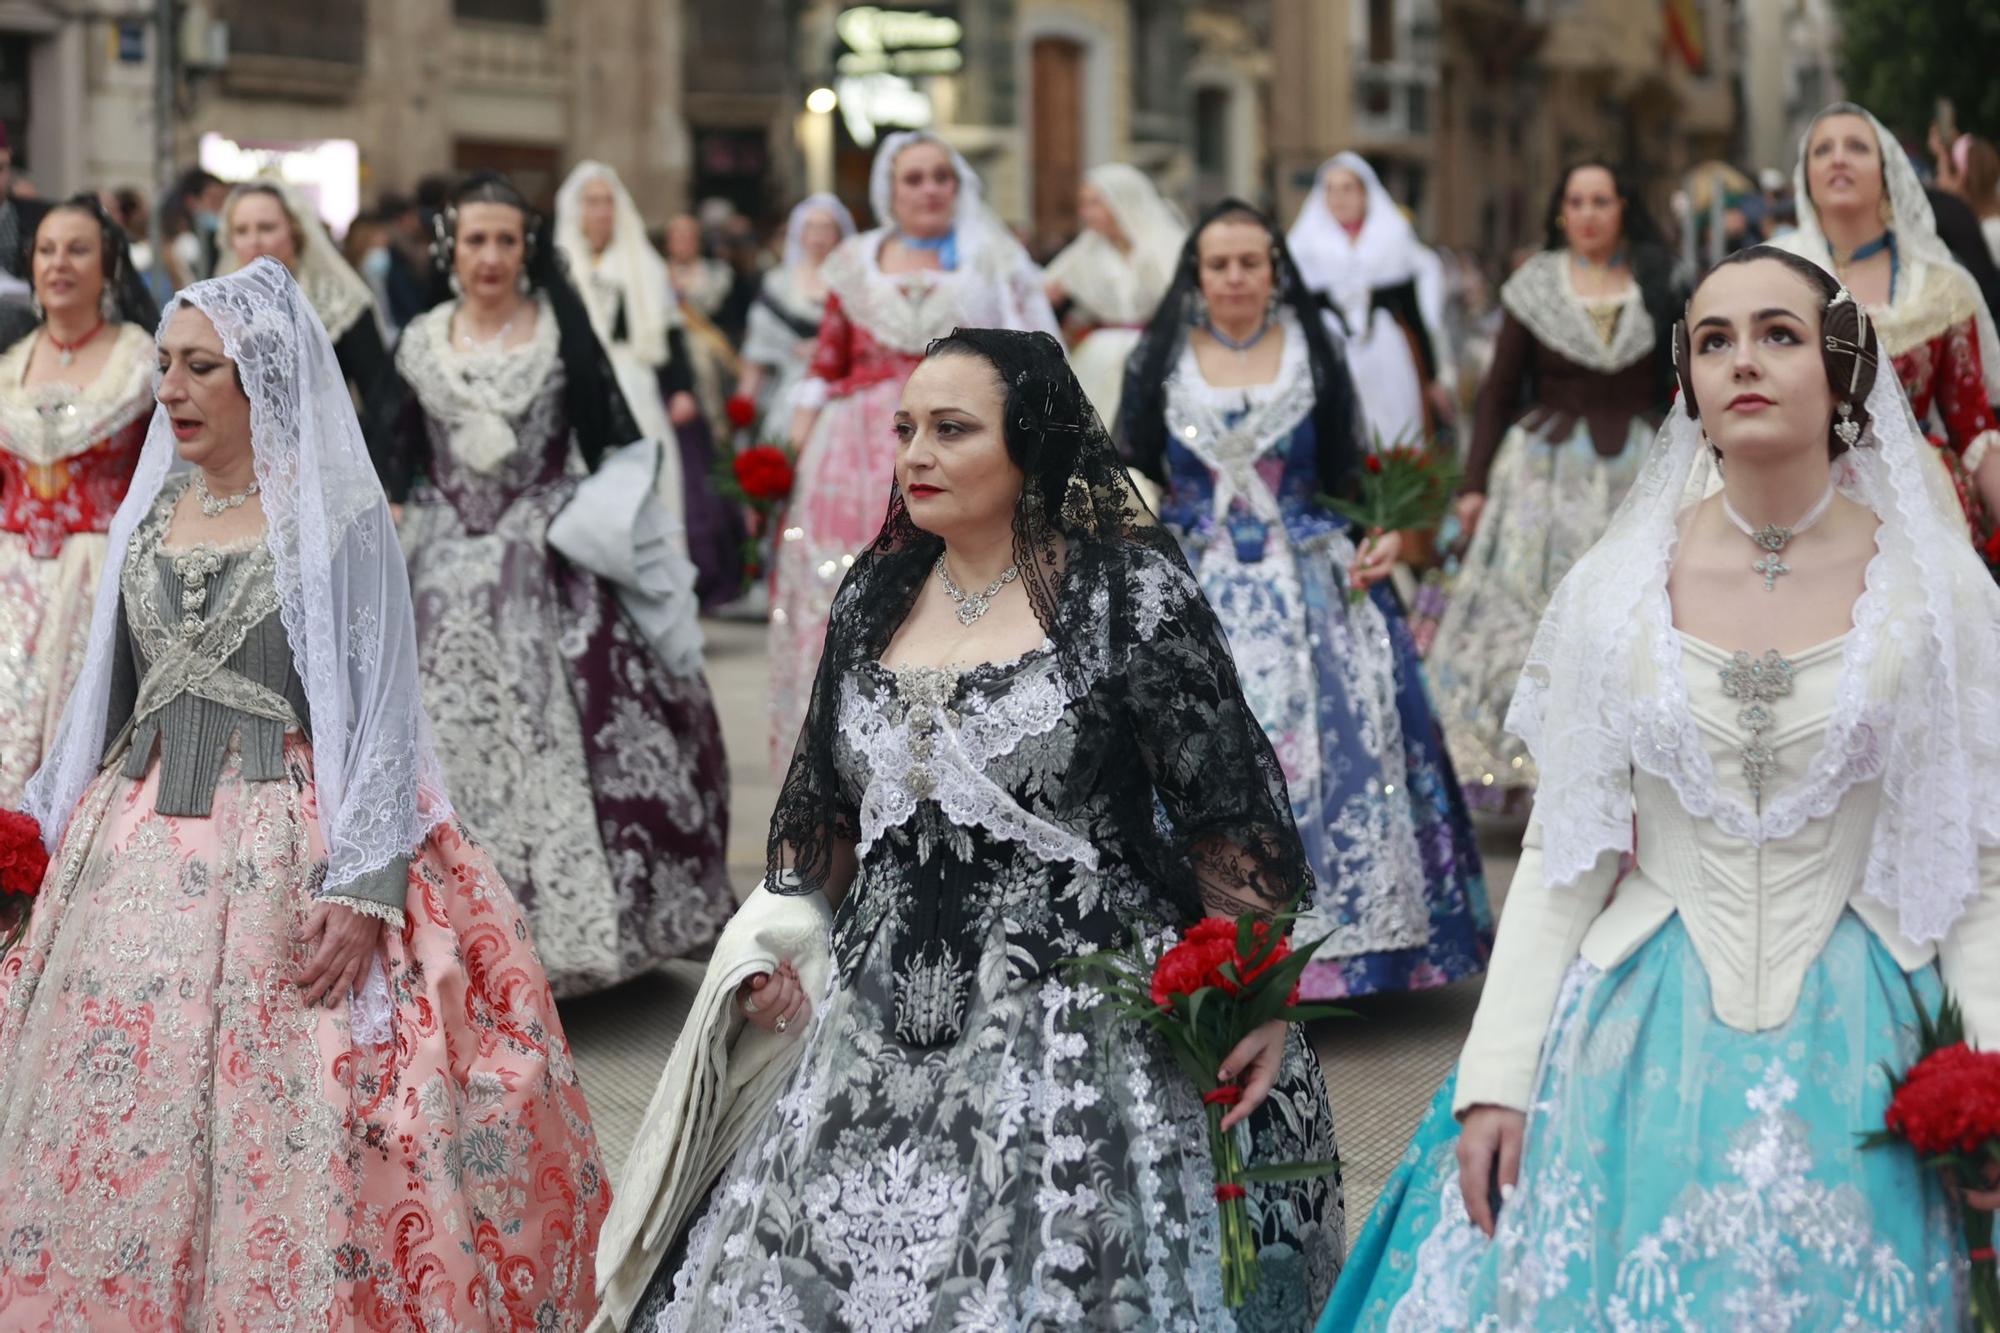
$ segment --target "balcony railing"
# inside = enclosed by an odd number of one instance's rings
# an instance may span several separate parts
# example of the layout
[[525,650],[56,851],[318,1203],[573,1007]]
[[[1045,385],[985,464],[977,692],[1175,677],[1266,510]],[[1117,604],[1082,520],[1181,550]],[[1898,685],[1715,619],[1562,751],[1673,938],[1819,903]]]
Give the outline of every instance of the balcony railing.
[[548,0],[453,0],[453,14],[456,19],[480,22],[505,23],[536,27],[546,26],[548,21]]
[[291,6],[273,4],[266,0],[234,0],[221,8],[228,25],[230,56],[310,60],[358,66],[366,62],[367,0],[318,0],[315,4]]
[[1380,63],[1359,65],[1355,70],[1356,132],[1364,138],[1377,140],[1421,137],[1431,134],[1436,68],[1417,65]]

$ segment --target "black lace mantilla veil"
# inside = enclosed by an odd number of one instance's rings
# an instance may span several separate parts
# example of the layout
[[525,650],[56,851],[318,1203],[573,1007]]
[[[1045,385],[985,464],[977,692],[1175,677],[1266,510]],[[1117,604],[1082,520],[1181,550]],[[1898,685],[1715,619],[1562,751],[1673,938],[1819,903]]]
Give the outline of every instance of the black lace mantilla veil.
[[1259,222],[1270,236],[1276,301],[1294,315],[1306,345],[1315,396],[1313,415],[1319,483],[1327,494],[1348,495],[1361,462],[1360,442],[1366,438],[1361,406],[1343,352],[1326,327],[1322,307],[1301,278],[1283,235],[1263,213],[1238,198],[1226,198],[1208,209],[1189,230],[1170,287],[1128,359],[1116,431],[1130,465],[1155,482],[1166,483],[1166,388],[1201,309],[1198,244],[1202,231],[1226,216]]
[[[961,328],[932,344],[928,354],[971,352],[991,363],[1007,386],[1003,423],[1010,452],[1026,477],[1012,525],[1019,576],[1046,635],[1070,706],[1116,708],[1135,744],[1121,753],[1082,755],[1065,775],[1064,804],[1075,809],[1106,795],[1123,816],[1116,830],[1120,847],[1190,922],[1210,903],[1279,908],[1310,881],[1280,767],[1243,696],[1223,635],[1177,544],[1140,498],[1058,342],[1046,333]],[[856,559],[836,595],[806,720],[772,818],[766,884],[774,892],[804,893],[827,887],[839,856],[857,840],[858,814],[836,771],[836,731],[843,680],[883,654],[942,550],[941,539],[916,527],[894,486],[880,534]]]

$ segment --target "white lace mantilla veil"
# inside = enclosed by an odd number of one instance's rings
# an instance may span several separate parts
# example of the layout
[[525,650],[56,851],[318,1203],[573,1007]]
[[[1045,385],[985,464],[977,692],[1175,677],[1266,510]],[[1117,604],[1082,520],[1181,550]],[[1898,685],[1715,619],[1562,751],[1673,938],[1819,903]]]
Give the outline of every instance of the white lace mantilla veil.
[[787,272],[796,270],[803,260],[803,231],[813,212],[824,212],[836,223],[843,241],[857,230],[850,212],[834,194],[819,192],[810,195],[795,205],[788,216],[781,266]]
[[[571,279],[582,298],[598,337],[609,347],[615,320],[602,288],[591,280],[592,272],[605,272],[622,295],[628,344],[641,363],[656,369],[666,364],[669,355],[668,328],[680,318],[666,263],[646,238],[645,222],[614,168],[593,160],[584,160],[571,171],[556,194],[554,242],[568,263]],[[581,229],[581,195],[586,184],[600,178],[610,186],[615,201],[612,238],[603,256],[594,258]]]
[[1099,190],[1129,243],[1129,252],[1122,255],[1108,238],[1086,228],[1046,267],[1048,276],[1061,282],[1084,306],[1101,315],[1115,311],[1119,303],[1115,289],[1121,269],[1133,273],[1144,307],[1141,318],[1147,318],[1172,283],[1189,227],[1178,209],[1162,196],[1147,174],[1126,163],[1106,163],[1086,171],[1086,179]]
[[[1687,812],[1755,845],[1792,837],[1810,819],[1831,816],[1849,787],[1880,777],[1881,800],[1864,879],[1864,890],[1896,912],[1901,932],[1917,943],[1940,940],[1979,890],[1979,850],[2000,844],[2000,591],[1964,539],[1962,515],[1940,469],[1926,465],[1928,449],[1896,376],[1884,365],[1865,404],[1872,422],[1859,444],[1834,463],[1840,491],[1879,516],[1878,549],[1856,608],[1835,703],[1822,746],[1803,778],[1756,810],[1720,784],[1691,712],[1666,584],[1685,517],[1721,483],[1697,422],[1677,402],[1607,532],[1560,583],[1538,630],[1506,720],[1508,729],[1527,744],[1540,773],[1534,811],[1543,836],[1545,881],[1553,887],[1573,883],[1606,851],[1634,851],[1632,767],[1670,783]],[[1885,648],[1899,657],[1892,694],[1871,687],[1870,666]],[[1651,652],[1651,672],[1636,671],[1639,651]]]
[[[1326,291],[1342,309],[1351,327],[1362,327],[1373,288],[1393,286],[1422,277],[1426,252],[1413,227],[1366,160],[1354,151],[1341,152],[1321,165],[1286,237],[1295,262],[1308,288]],[[1350,238],[1326,204],[1325,185],[1328,175],[1337,169],[1352,173],[1363,183],[1367,194],[1367,211],[1358,235]]]
[[[347,261],[332,240],[314,207],[288,182],[278,177],[263,177],[245,184],[273,189],[303,238],[294,275],[331,340],[338,341],[363,314],[374,316],[374,291]],[[227,241],[228,217],[237,195],[232,195],[230,205],[224,207],[224,236],[215,276],[225,276],[243,268]]]
[[[947,151],[959,182],[955,206],[956,246],[961,270],[986,266],[1002,268],[1017,266],[1038,273],[1030,257],[996,213],[984,203],[981,180],[961,154],[932,131],[896,131],[883,138],[871,164],[869,199],[878,227],[894,228],[892,205],[894,162],[904,149],[918,143],[934,143]],[[1056,332],[1052,319],[1033,317],[1016,292],[1015,283],[1003,282],[997,288],[1008,328]]]
[[1814,126],[1829,115],[1850,114],[1866,119],[1875,133],[1883,166],[1886,195],[1892,212],[1892,227],[1904,280],[1899,286],[1899,295],[1913,289],[1922,266],[1940,267],[1952,272],[1971,299],[1964,303],[1976,322],[1983,376],[1989,400],[2000,410],[2000,335],[1975,280],[1958,262],[1938,234],[1934,211],[1913,165],[1899,142],[1871,112],[1853,103],[1835,102],[1820,112],[1801,137],[1792,179],[1798,227],[1772,241],[1773,245],[1809,259],[1833,273],[1832,249],[1822,230],[1807,185],[1807,155]]
[[[178,293],[162,315],[163,330],[183,304],[199,309],[212,320],[250,401],[254,462],[286,634],[311,712],[318,814],[330,864],[320,894],[336,893],[418,847],[452,812],[420,696],[414,618],[401,547],[330,342],[310,303],[281,263],[262,257],[235,274],[194,284]],[[179,464],[169,416],[157,406],[130,489],[113,520],[83,670],[65,709],[53,752],[28,785],[25,808],[40,821],[51,853],[103,758],[121,569],[134,532]]]

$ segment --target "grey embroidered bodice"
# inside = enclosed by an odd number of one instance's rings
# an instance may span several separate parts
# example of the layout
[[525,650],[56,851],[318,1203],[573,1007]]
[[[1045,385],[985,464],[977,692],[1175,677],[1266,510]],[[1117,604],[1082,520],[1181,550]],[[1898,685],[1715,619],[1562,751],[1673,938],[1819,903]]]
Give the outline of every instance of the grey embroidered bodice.
[[[280,615],[271,556],[260,538],[234,546],[166,550],[161,542],[181,486],[170,486],[134,536],[120,579],[121,606],[108,707],[106,764],[118,763],[127,779],[142,780],[157,758],[156,809],[163,816],[208,818],[227,757],[236,750],[238,779],[249,783],[289,778],[284,737],[293,729],[310,738],[310,715]],[[399,858],[338,896],[337,901],[387,919],[398,919],[407,893],[407,858]]]

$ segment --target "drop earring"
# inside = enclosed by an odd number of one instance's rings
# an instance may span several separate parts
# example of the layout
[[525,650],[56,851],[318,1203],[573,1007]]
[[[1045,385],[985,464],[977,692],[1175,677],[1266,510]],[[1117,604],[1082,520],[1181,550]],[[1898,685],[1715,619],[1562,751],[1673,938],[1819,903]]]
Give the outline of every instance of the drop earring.
[[1844,446],[1851,449],[1855,447],[1861,433],[1861,425],[1853,419],[1853,404],[1847,400],[1841,400],[1836,409],[1840,419],[1834,423],[1833,429],[1834,433]]

